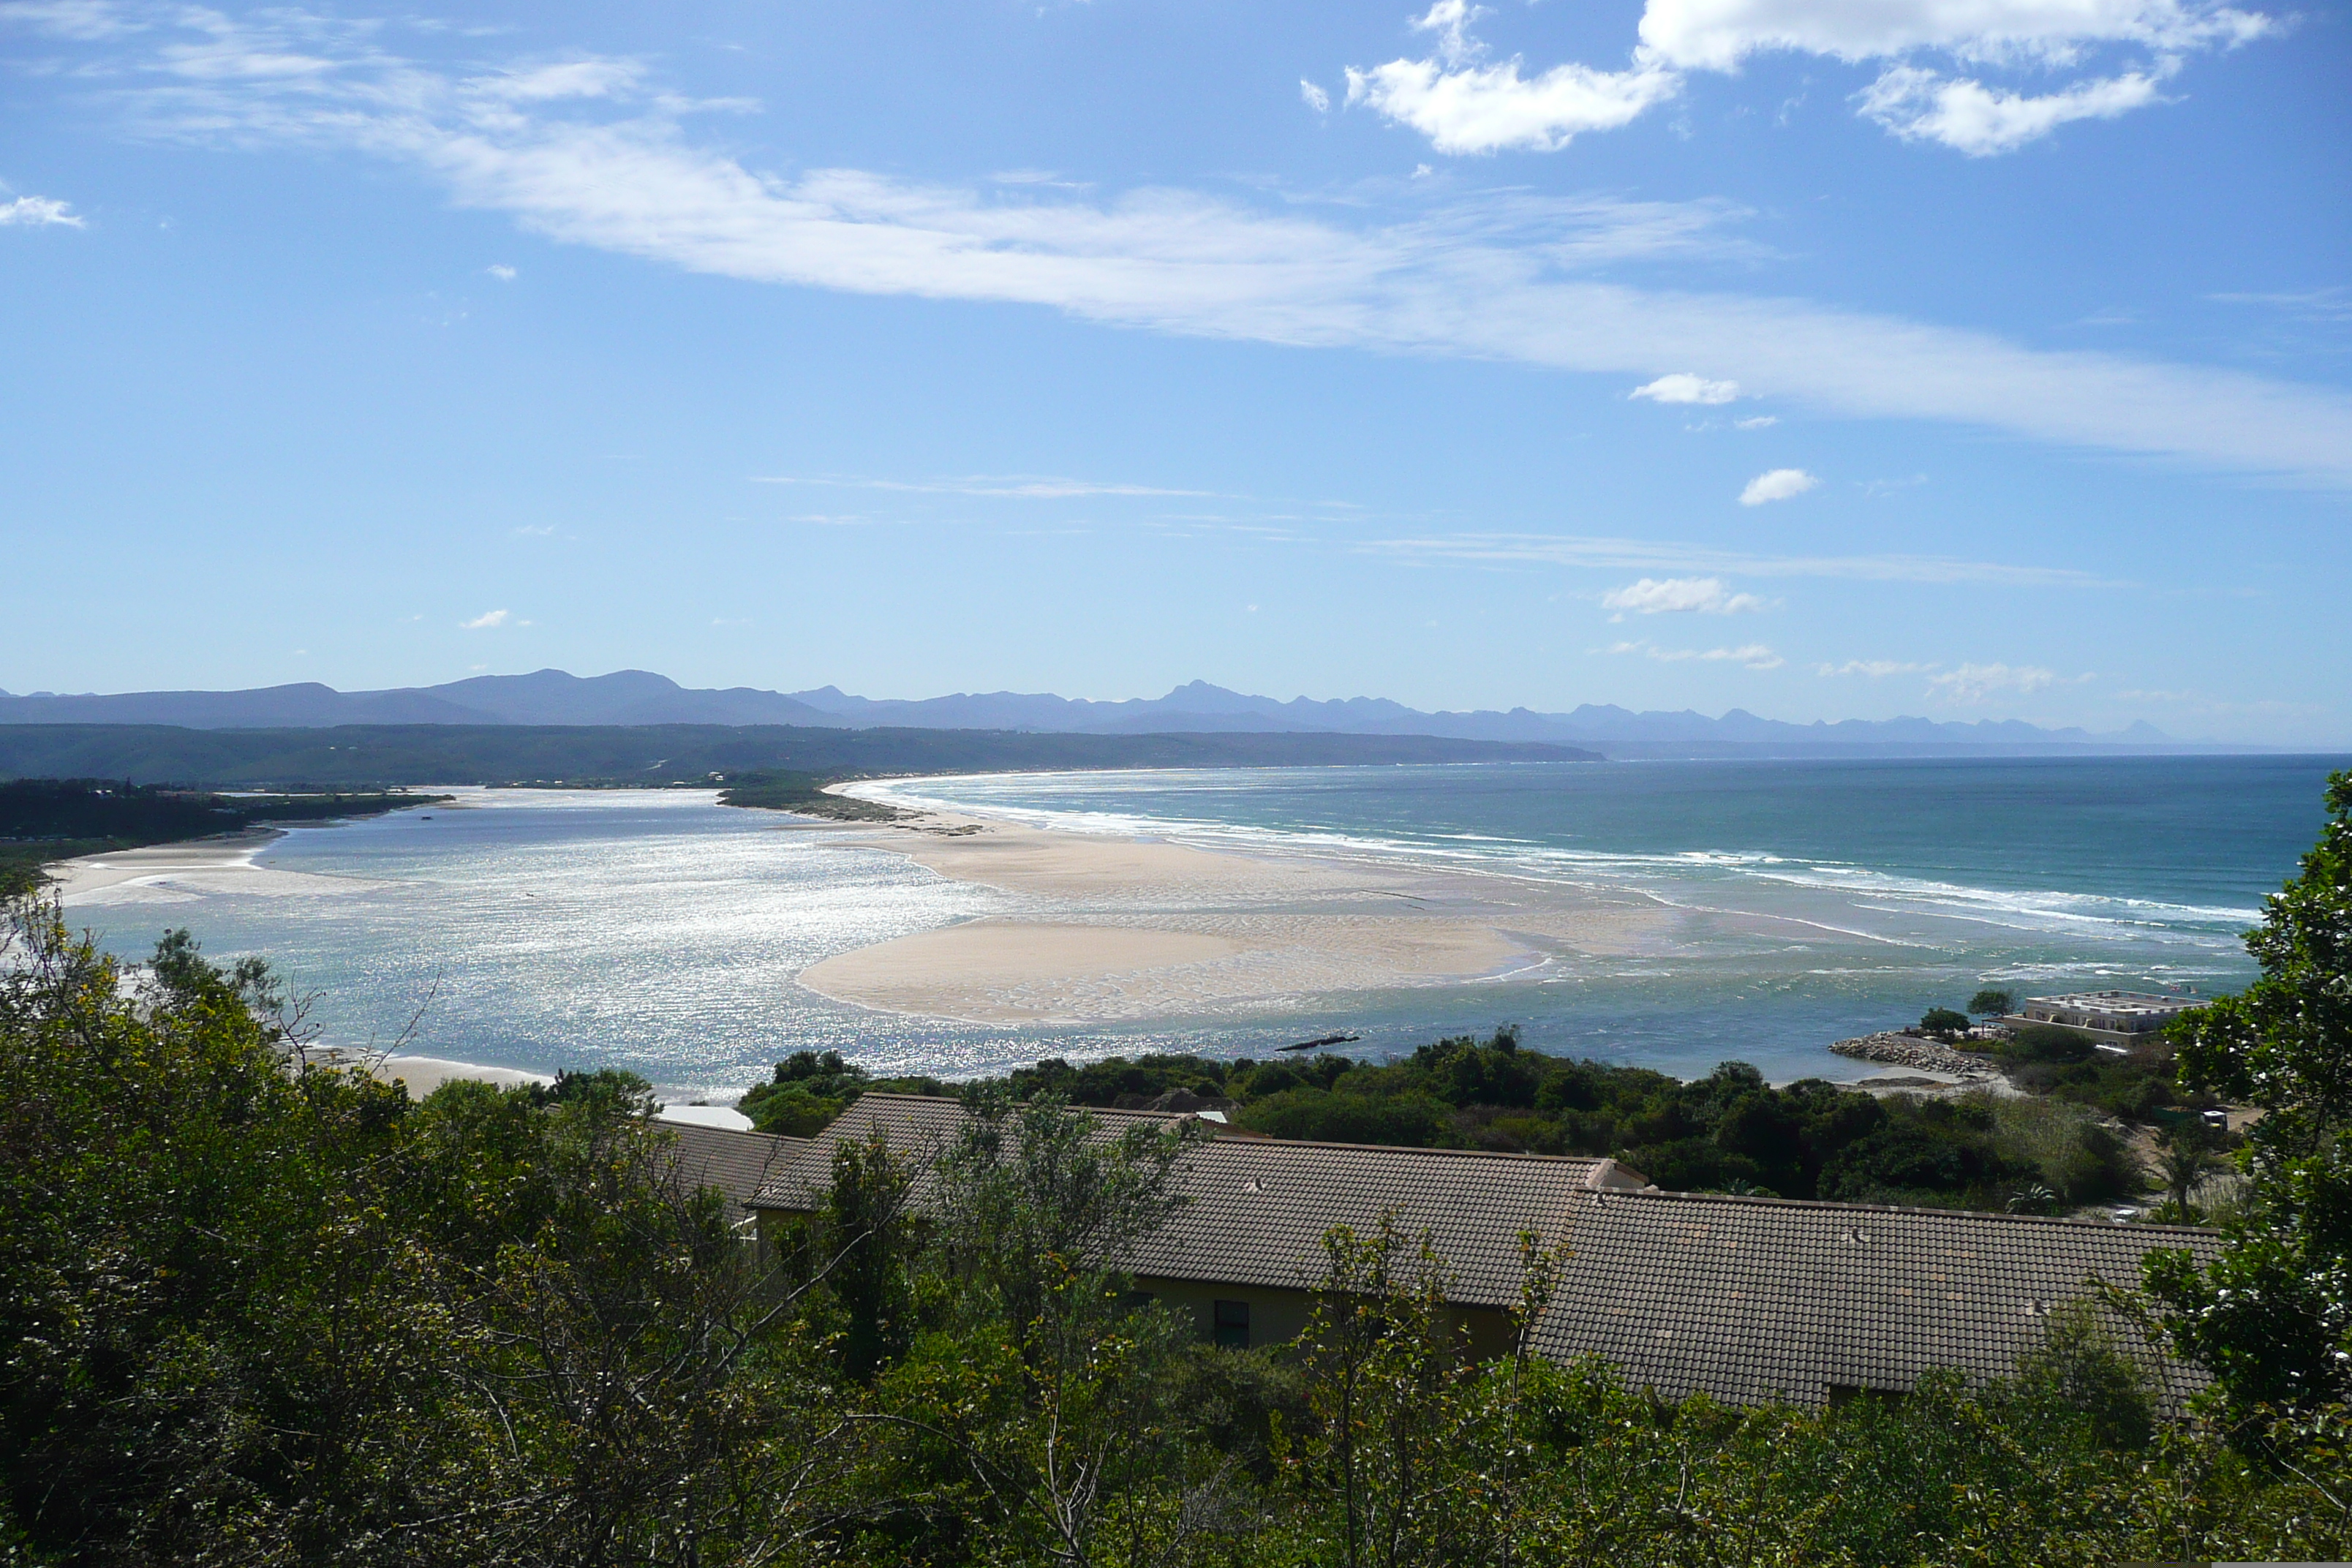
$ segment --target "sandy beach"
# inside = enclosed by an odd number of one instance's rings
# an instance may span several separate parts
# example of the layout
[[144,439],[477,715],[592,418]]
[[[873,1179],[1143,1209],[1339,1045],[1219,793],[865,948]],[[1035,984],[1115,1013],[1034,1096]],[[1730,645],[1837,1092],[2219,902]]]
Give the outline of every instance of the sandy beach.
[[187,902],[217,893],[282,897],[361,891],[376,885],[363,880],[281,870],[257,865],[254,858],[285,835],[280,829],[257,828],[238,834],[109,852],[56,863],[49,869],[65,908]]
[[1034,910],[946,926],[828,958],[802,972],[800,984],[828,997],[885,1011],[978,1023],[1082,1025],[1268,1012],[1332,994],[1467,984],[1565,963],[1657,952],[1671,944],[1678,916],[1646,899],[1610,889],[1530,889],[1502,881],[1301,858],[1259,858],[1156,841],[1042,829],[983,816],[927,813],[881,830],[857,830],[844,840],[898,853],[947,878],[991,886],[1031,902]]

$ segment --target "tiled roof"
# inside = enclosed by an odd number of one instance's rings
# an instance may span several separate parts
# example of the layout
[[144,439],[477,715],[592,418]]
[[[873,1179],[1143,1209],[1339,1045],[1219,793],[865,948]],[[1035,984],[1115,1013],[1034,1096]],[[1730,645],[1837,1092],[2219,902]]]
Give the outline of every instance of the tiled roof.
[[[1670,1400],[1701,1391],[1725,1402],[1822,1405],[1832,1389],[1907,1390],[1931,1367],[1955,1368],[1976,1379],[2007,1374],[2039,1342],[2052,1306],[2086,1295],[2091,1276],[2130,1287],[2149,1250],[2174,1247],[2209,1257],[2221,1243],[2210,1230],[1727,1196],[1644,1192],[1597,1194],[1580,1200],[1569,1237],[1573,1251],[1534,1342],[1554,1359],[1590,1353],[1615,1366],[1630,1386],[1652,1386]],[[2168,1403],[2176,1403],[2203,1383],[2196,1370],[2163,1359],[2126,1330],[2126,1345],[2158,1375]]]
[[[1325,1268],[1322,1237],[1340,1224],[1369,1237],[1390,1210],[1408,1247],[1426,1230],[1454,1278],[1447,1297],[1458,1303],[1501,1306],[1517,1302],[1521,1277],[1518,1236],[1526,1228],[1557,1240],[1575,1194],[1607,1186],[1639,1186],[1643,1179],[1605,1160],[1220,1137],[1188,1149],[1179,1163],[1176,1181],[1188,1201],[1125,1265],[1135,1272],[1160,1278],[1301,1289],[1318,1284]],[[948,1146],[964,1113],[956,1100],[907,1096],[865,1095],[760,1193],[759,1206],[806,1211],[820,1201],[838,1141],[866,1138],[880,1127],[893,1148],[922,1159]],[[1174,1126],[1185,1118],[1170,1114],[1093,1110],[1108,1132],[1141,1123]]]
[[751,1197],[778,1172],[787,1167],[809,1148],[809,1140],[722,1129],[688,1123],[662,1121],[657,1128],[675,1138],[668,1153],[687,1184],[716,1186],[726,1197],[725,1219],[731,1225],[744,1218]]
[[1323,1236],[1342,1224],[1369,1238],[1391,1212],[1404,1248],[1415,1249],[1424,1231],[1451,1276],[1445,1297],[1457,1304],[1508,1307],[1519,1300],[1522,1274],[1520,1232],[1535,1231],[1545,1244],[1558,1240],[1578,1195],[1606,1186],[1640,1186],[1641,1179],[1607,1160],[1297,1142],[1220,1140],[1188,1152],[1180,1169],[1189,1203],[1141,1247],[1129,1266],[1137,1274],[1268,1287],[1313,1288],[1326,1273]]
[[[831,1182],[835,1151],[844,1142],[864,1142],[879,1130],[894,1152],[919,1167],[913,1200],[919,1208],[929,1185],[921,1172],[951,1144],[966,1116],[961,1101],[948,1098],[867,1092],[812,1139],[791,1141],[799,1146],[791,1161],[780,1163],[758,1190],[752,1207],[811,1213],[821,1205]],[[1192,1119],[1185,1114],[1088,1110],[1106,1131],[1116,1135],[1137,1124],[1172,1128]]]

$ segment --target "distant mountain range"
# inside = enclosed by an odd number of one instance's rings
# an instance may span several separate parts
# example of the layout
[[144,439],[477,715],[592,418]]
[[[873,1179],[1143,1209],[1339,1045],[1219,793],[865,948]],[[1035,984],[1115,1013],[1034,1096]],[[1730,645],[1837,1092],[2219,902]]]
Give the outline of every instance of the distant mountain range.
[[547,668],[523,676],[483,676],[431,687],[351,692],[309,683],[234,691],[163,691],[108,695],[0,694],[0,724],[162,724],[203,729],[302,728],[360,724],[656,725],[695,724],[1009,731],[1083,735],[1265,732],[1412,736],[1600,747],[1615,756],[2011,753],[2214,749],[2172,739],[2144,721],[2115,733],[2045,729],[2014,720],[1960,723],[1916,718],[1798,724],[1763,719],[1736,708],[1714,719],[1691,710],[1635,712],[1612,705],[1584,705],[1563,714],[1528,710],[1425,713],[1383,699],[1279,701],[1194,681],[1159,698],[1108,702],[1023,693],[959,694],[918,700],[866,699],[826,687],[787,694],[749,688],[687,689],[658,674],[630,669],[588,679]]

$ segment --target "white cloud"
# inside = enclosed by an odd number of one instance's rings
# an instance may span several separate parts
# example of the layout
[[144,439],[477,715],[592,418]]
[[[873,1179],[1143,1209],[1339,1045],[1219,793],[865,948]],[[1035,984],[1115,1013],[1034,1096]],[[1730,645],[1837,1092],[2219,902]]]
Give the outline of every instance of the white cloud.
[[1475,64],[1486,51],[1466,29],[1485,10],[1462,0],[1438,0],[1412,26],[1439,34],[1435,57],[1418,60],[1400,58],[1367,70],[1347,68],[1348,103],[1366,103],[1385,117],[1423,132],[1439,153],[1486,153],[1511,148],[1556,152],[1580,132],[1619,128],[1681,89],[1674,73],[1641,65],[1616,73],[1565,63],[1530,79],[1522,78],[1517,58],[1495,65]]
[[70,203],[36,196],[25,196],[0,203],[0,226],[68,226],[78,228],[85,226],[85,219],[68,211]]
[[1723,405],[1736,400],[1740,394],[1738,382],[1707,380],[1693,374],[1677,373],[1663,375],[1633,390],[1627,395],[1636,399],[1648,399],[1663,404],[1698,405]]
[[1754,595],[1732,592],[1720,577],[1702,577],[1654,579],[1645,577],[1603,595],[1602,604],[1606,608],[1645,615],[1667,613],[1700,613],[1724,615],[1763,609],[1765,601]]
[[1738,499],[1741,505],[1751,507],[1793,498],[1817,488],[1821,481],[1814,476],[1800,468],[1777,468],[1758,476],[1744,488]]
[[[2036,666],[2011,666],[1999,662],[1987,664],[1964,663],[1948,672],[1929,677],[1928,685],[1934,694],[1954,703],[1974,705],[2000,693],[2031,694],[2061,683],[2062,679],[2050,669]],[[2088,680],[2094,677],[2088,674],[2064,679],[2067,685]]]
[[82,41],[105,39],[139,30],[141,25],[125,14],[127,8],[110,0],[0,0],[0,25],[22,26],[49,36]]
[[513,281],[518,275],[517,269],[510,266],[503,264],[492,264],[485,269],[489,276],[498,280],[504,282]]
[[[1476,153],[1513,148],[1554,152],[1582,132],[1618,128],[1680,91],[1685,70],[1736,72],[1753,53],[1786,50],[1857,63],[1877,60],[1895,63],[1861,99],[1861,111],[1906,139],[1932,140],[1978,156],[2011,151],[2071,120],[2111,117],[2158,100],[2154,84],[2177,69],[2188,51],[2233,47],[2279,30],[2274,18],[2209,0],[1647,0],[1629,68],[1609,72],[1571,62],[1524,79],[1517,57],[1500,65],[1480,64],[1486,49],[1468,30],[1486,11],[1463,0],[1438,0],[1412,26],[1438,35],[1434,56],[1348,71],[1349,97],[1423,133],[1440,153]],[[2075,66],[2091,49],[2122,47],[2154,52],[2152,67],[2035,95],[1991,88],[1974,79],[1948,80],[1906,61],[1928,53],[1976,64],[2048,68]]]
[[1449,536],[1370,541],[1358,547],[1365,552],[1413,561],[1447,560],[1486,564],[1514,563],[1544,564],[1582,569],[1653,570],[1883,582],[2085,588],[2115,585],[2111,581],[2076,571],[1974,562],[1950,558],[1903,555],[1823,557],[1757,555],[1676,542],[1571,535],[1472,533]]
[[1097,497],[1247,499],[1219,497],[1217,492],[1051,477],[1016,476],[981,476],[919,481],[829,476],[751,476],[751,483],[805,485],[928,494],[948,494],[992,499],[1053,500]]
[[1771,427],[1779,423],[1778,416],[1758,416],[1737,419],[1732,422],[1735,428],[1741,430],[1759,430]]
[[1330,99],[1327,90],[1310,80],[1302,78],[1299,83],[1302,100],[1315,112],[1319,115],[1328,113],[1330,106]]
[[1849,660],[1842,664],[1822,663],[1814,667],[1817,674],[1825,678],[1855,675],[1876,679],[1900,674],[1924,673],[1939,667],[1934,663],[1920,663],[1886,660]]
[[472,619],[460,623],[460,629],[475,630],[479,629],[495,629],[505,626],[509,618],[510,612],[503,608],[489,611]]
[[1612,644],[1606,651],[1612,655],[1636,654],[1663,662],[1737,662],[1752,670],[1767,670],[1781,667],[1786,661],[1767,645],[1754,644],[1736,647],[1718,647],[1706,650],[1661,648],[1645,640]]
[[1906,140],[1932,140],[1974,157],[2009,153],[2067,122],[2085,119],[2110,119],[2158,100],[2157,77],[2139,73],[2081,82],[2057,93],[2032,96],[1991,89],[1973,79],[1947,79],[1927,69],[1904,66],[1888,68],[1874,84],[1856,96],[1862,112]]
[[2243,43],[2270,32],[2277,25],[2265,16],[2196,0],[1869,0],[1865,3],[1825,3],[1822,0],[1648,0],[1638,29],[1643,47],[1651,57],[1673,68],[1733,70],[1751,53],[1783,49],[1858,62],[1931,50],[1984,62],[2072,63],[2088,45],[2135,45],[2167,52]]
[[130,99],[143,133],[236,147],[295,145],[361,151],[425,173],[460,205],[499,211],[548,237],[740,279],[873,294],[1039,304],[1092,321],[1205,337],[1490,359],[1603,374],[1654,374],[1657,363],[1706,363],[1749,395],[1795,399],[1835,415],[1953,420],[2034,437],[2352,485],[2352,396],[2338,390],[2114,355],[2031,351],[1987,335],[1781,300],[1634,289],[1576,276],[1589,261],[1689,249],[1694,228],[1722,221],[1722,204],[1617,204],[1503,193],[1371,224],[1349,208],[1252,207],[1173,189],[1136,190],[1113,198],[924,184],[849,169],[770,175],[696,142],[674,103],[653,96],[526,103],[378,53],[328,26],[271,13],[267,23],[211,22],[186,56],[158,49],[133,63],[170,83]]

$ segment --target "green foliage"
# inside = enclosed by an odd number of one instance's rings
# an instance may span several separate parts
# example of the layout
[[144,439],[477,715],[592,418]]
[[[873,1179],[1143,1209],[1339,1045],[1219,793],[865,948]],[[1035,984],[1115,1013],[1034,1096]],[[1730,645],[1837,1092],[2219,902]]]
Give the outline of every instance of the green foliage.
[[833,820],[886,822],[895,821],[909,815],[895,807],[826,792],[827,778],[812,773],[791,772],[754,772],[726,774],[719,803],[729,806],[777,810]]
[[[136,977],[67,935],[55,910],[20,911],[0,992],[0,1563],[861,1566],[865,1568],[1310,1568],[1457,1564],[2017,1564],[2341,1558],[2352,1545],[2352,1414],[2333,1406],[2263,1428],[2260,1458],[2232,1449],[2218,1426],[2159,1422],[2136,1370],[2089,1309],[2059,1311],[2013,1384],[1931,1375],[1911,1394],[1820,1411],[1724,1408],[1622,1387],[1604,1366],[1547,1364],[1527,1348],[1559,1259],[1529,1243],[1514,1352],[1475,1363],[1442,1300],[1446,1263],[1422,1237],[1334,1234],[1315,1325],[1299,1346],[1229,1352],[1194,1342],[1190,1322],[1136,1300],[1112,1266],[1171,1210],[1171,1144],[1154,1133],[1118,1137],[1056,1101],[979,1095],[971,1128],[944,1150],[844,1149],[823,1215],[773,1271],[725,1231],[716,1194],[682,1189],[628,1075],[572,1074],[539,1091],[454,1082],[426,1098],[306,1064],[264,966],[223,973],[179,941]],[[1675,1092],[1538,1058],[1532,1117],[1684,1115],[1760,1159],[1773,1141],[1754,1073],[1732,1070]],[[1516,1100],[1528,1052],[1473,1041],[1399,1079],[1416,1096],[1455,1073]],[[1853,1099],[1823,1087],[1796,1098],[1796,1136]],[[1329,1093],[1367,1068],[1272,1090]]]
[[877,727],[688,724],[647,725],[349,725],[328,728],[191,730],[175,725],[0,725],[0,776],[170,779],[212,789],[352,789],[467,781],[582,785],[706,784],[711,774],[792,773],[829,779],[1026,770],[1349,765],[1485,761],[1599,761],[1595,752],[1544,743],[1469,741],[1441,737],[1274,732],[1109,735]]
[[752,1087],[737,1104],[761,1132],[806,1138],[822,1130],[872,1084],[865,1069],[845,1062],[837,1051],[800,1051],[776,1066],[772,1082]]
[[2095,1044],[2077,1031],[2055,1025],[2028,1024],[2012,1026],[2009,1038],[1997,1047],[1997,1054],[2005,1061],[2019,1063],[2074,1063],[2088,1060],[2097,1054]]
[[2352,1116],[2352,773],[2336,773],[2328,781],[2326,826],[2293,879],[2265,901],[2264,921],[2245,939],[2263,973],[2246,991],[2186,1015],[2170,1026],[2182,1080],[2263,1108],[2242,1156],[2249,1189],[2224,1254],[2201,1271],[2186,1254],[2159,1255],[2149,1262],[2148,1286],[2175,1344],[2213,1371],[2232,1418],[2252,1431],[2274,1409],[2300,1414],[2340,1403],[2352,1389],[2352,1150],[2346,1147],[2347,1118]]
[[1978,990],[1968,1002],[1966,1012],[1979,1016],[2000,1016],[2014,1013],[2016,1005],[2012,993],[2004,989],[1988,987]]
[[1015,1097],[1046,1094],[1080,1105],[1134,1109],[1181,1089],[1227,1106],[1236,1125],[1286,1139],[1615,1156],[1666,1188],[1998,1208],[2018,1189],[2040,1184],[2073,1204],[2100,1202],[2137,1189],[2137,1173],[2116,1140],[2070,1104],[2041,1110],[1968,1109],[1898,1097],[1881,1099],[1813,1079],[1775,1089],[1751,1065],[1727,1062],[1706,1078],[1687,1084],[1654,1071],[1550,1057],[1526,1047],[1507,1026],[1488,1037],[1447,1037],[1389,1066],[1369,1066],[1329,1053],[1254,1063],[1163,1054],[1075,1065],[1055,1058],[1013,1072],[1001,1087]]
[[116,1563],[541,1563],[679,1560],[709,1541],[788,1540],[809,1518],[792,1477],[830,1472],[824,1399],[805,1396],[779,1294],[753,1273],[710,1194],[679,1186],[639,1085],[624,1075],[579,1075],[541,1091],[453,1083],[418,1104],[397,1087],[313,1065],[272,1007],[277,987],[263,964],[221,972],[176,935],[133,975],[67,931],[55,905],[17,905],[0,973],[0,1510],[29,1557]]
[[33,894],[43,883],[42,867],[50,862],[90,854],[232,832],[261,822],[309,820],[369,815],[447,801],[448,795],[372,793],[226,798],[204,792],[103,779],[15,778],[0,782],[0,900]]
[[1928,1009],[1921,1018],[1919,1027],[1928,1034],[1950,1037],[1963,1034],[1971,1026],[1967,1015],[1948,1008],[1939,1006]]

